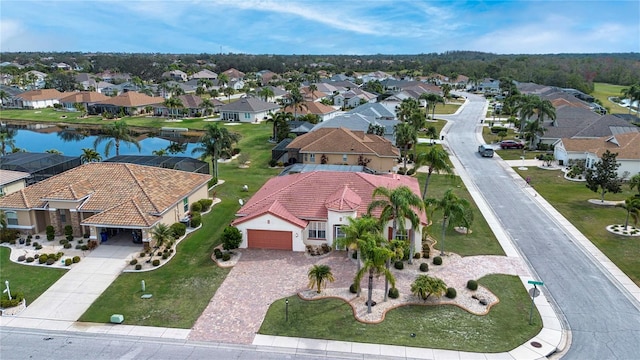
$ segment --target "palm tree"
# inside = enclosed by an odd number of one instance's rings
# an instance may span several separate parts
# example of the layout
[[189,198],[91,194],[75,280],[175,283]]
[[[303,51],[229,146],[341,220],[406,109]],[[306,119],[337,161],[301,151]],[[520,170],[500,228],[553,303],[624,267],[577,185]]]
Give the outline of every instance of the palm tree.
[[294,119],[297,119],[297,112],[299,108],[301,110],[308,107],[304,104],[304,99],[300,91],[297,87],[294,87],[290,92],[290,104],[292,107],[294,111]]
[[448,155],[444,149],[438,146],[433,146],[426,152],[421,153],[416,156],[414,165],[416,169],[422,166],[428,166],[428,171],[422,194],[422,200],[426,199],[428,187],[430,182],[431,177],[434,172],[439,173],[444,173],[450,175],[454,175],[453,169],[448,161]]
[[[435,210],[439,210],[442,211],[443,220],[442,221],[442,242],[440,255],[444,257],[445,253],[444,241],[445,239],[446,229],[451,225],[456,224],[468,220],[470,204],[468,200],[461,198],[454,194],[452,189],[447,189],[442,198],[435,203]],[[466,223],[468,229],[468,222],[467,224]]]
[[62,155],[62,152],[56,149],[49,149],[44,151],[47,153],[59,155]]
[[[371,313],[373,289],[373,280],[374,276],[384,275],[386,284],[390,282],[395,287],[395,278],[386,265],[393,254],[391,250],[381,245],[386,241],[380,233],[375,234],[371,233],[366,235],[359,242],[358,246],[361,250],[364,259],[362,268],[356,274],[354,281],[355,288],[359,289],[362,278],[364,274],[368,274],[368,291],[367,312]],[[385,301],[387,295],[388,289],[385,289]]]
[[201,102],[200,106],[204,109],[204,116],[206,116],[211,115],[211,111],[214,107],[214,106],[210,99],[205,99]]
[[166,150],[171,154],[173,154],[184,153],[187,149],[187,144],[181,144],[177,142],[171,142],[171,144],[167,146]]
[[[405,222],[408,218],[412,227],[413,234],[420,224],[420,219],[416,211],[421,212],[424,208],[424,202],[408,187],[403,185],[392,190],[385,187],[377,187],[373,192],[372,197],[375,199],[369,204],[368,211],[369,214],[376,209],[381,208],[380,220],[381,229],[392,219],[392,240],[396,239],[398,231],[405,232]],[[411,265],[415,250],[415,236],[410,233],[410,253],[409,262]],[[377,196],[381,198],[376,199]]]
[[628,229],[629,222],[629,218],[632,217],[634,221],[634,225],[637,225],[640,218],[640,198],[633,196],[628,198],[623,202],[615,205],[624,209],[627,213],[625,221],[625,230]]
[[279,112],[272,115],[269,121],[273,121],[273,133],[272,137],[276,143],[278,143],[288,136],[289,130],[289,122],[294,120],[293,114],[288,112]]
[[630,190],[637,189],[638,194],[634,195],[639,198],[640,198],[640,173],[638,173],[630,178],[629,182],[629,186]]
[[174,97],[170,97],[164,101],[163,105],[167,107],[170,111],[169,118],[171,118],[171,115],[175,115],[176,119],[177,117],[177,111],[173,111],[179,108],[183,108],[184,106],[181,100],[181,99]]
[[318,91],[317,85],[313,84],[310,84],[308,88],[311,93],[312,97],[312,100],[315,100],[315,92]]
[[308,287],[312,290],[316,288],[318,294],[321,293],[321,289],[326,286],[327,281],[331,282],[336,281],[331,271],[331,268],[327,265],[321,264],[323,265],[314,265],[308,272],[308,276],[309,282]]
[[4,127],[0,128],[0,155],[3,156],[7,154],[7,147],[14,149],[15,147],[15,142],[14,138],[17,134],[16,130]]
[[446,83],[441,85],[441,91],[442,89],[444,99],[445,99],[449,98],[452,88],[453,87],[449,84]]
[[141,152],[141,147],[138,141],[131,134],[127,124],[123,119],[103,126],[100,136],[99,134],[94,142],[94,149],[97,149],[98,145],[104,141],[107,141],[104,150],[105,157],[108,157],[111,149],[115,147],[116,156],[120,156],[120,146],[121,142],[132,144]]
[[223,91],[224,94],[228,96],[228,102],[230,102],[230,97],[235,93],[235,89],[231,87],[225,87]]
[[174,237],[174,232],[170,227],[163,223],[159,223],[151,229],[150,234],[152,238],[156,241],[156,247],[159,248],[166,242],[171,241]]
[[545,130],[544,127],[542,127],[540,122],[536,120],[537,121],[530,121],[526,123],[523,129],[523,134],[525,140],[529,141],[529,149],[533,149],[536,138],[543,135]]
[[5,105],[4,102],[4,101],[9,99],[10,98],[9,94],[5,91],[4,90],[0,90],[0,103],[3,107]]
[[263,98],[265,102],[268,101],[269,101],[269,99],[275,96],[274,91],[269,87],[265,87],[261,88],[258,94],[261,98]]
[[94,149],[90,148],[82,148],[83,154],[80,156],[82,163],[97,162],[101,161],[102,159],[101,155]]
[[403,99],[396,112],[397,113],[397,117],[399,121],[403,122],[407,121],[414,112],[419,109],[419,103],[415,99],[411,98]]
[[[626,98],[629,99],[629,114],[631,114],[632,106],[634,102],[639,102],[635,105],[638,106],[640,102],[640,84],[633,84],[633,85],[627,88],[622,89],[621,91],[621,95]],[[640,116],[640,110],[639,108],[636,112],[636,116]]]
[[157,150],[153,150],[152,153],[153,155],[158,156],[165,156],[169,153],[168,152],[166,149],[159,149]]
[[406,170],[407,160],[407,152],[409,148],[417,142],[417,133],[413,127],[409,123],[403,122],[397,124],[394,129],[395,133],[395,139],[396,145],[402,150],[403,166]]
[[[344,247],[356,251],[357,257],[357,269],[359,272],[361,265],[361,252],[358,247],[359,241],[369,234],[378,233],[381,231],[378,221],[372,217],[366,215],[355,219],[351,217],[348,218],[349,225],[340,227],[345,236],[336,240],[335,244],[336,248],[342,248]],[[359,288],[357,295],[358,297],[360,294]],[[347,257],[349,254],[347,250]]]
[[217,164],[219,156],[226,155],[230,155],[234,143],[238,142],[240,138],[239,134],[231,132],[225,127],[220,127],[218,123],[205,125],[205,133],[201,139],[200,145],[192,150],[192,153],[202,153],[202,158],[210,156],[213,168],[213,176],[218,179],[218,166]]
[[426,301],[431,294],[437,297],[441,296],[447,291],[447,287],[443,280],[436,278],[431,277],[427,275],[418,275],[414,281],[411,285],[411,292],[415,295]]
[[224,73],[220,73],[217,79],[218,80],[218,84],[222,87],[227,87],[225,86],[229,84],[229,79],[227,75]]

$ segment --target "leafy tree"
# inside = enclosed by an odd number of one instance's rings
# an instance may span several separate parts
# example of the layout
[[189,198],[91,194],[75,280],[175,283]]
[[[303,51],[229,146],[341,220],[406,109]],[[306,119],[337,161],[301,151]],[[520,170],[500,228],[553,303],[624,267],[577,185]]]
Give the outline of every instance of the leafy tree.
[[[385,280],[395,286],[395,278],[386,265],[390,260],[393,254],[390,250],[382,245],[386,242],[383,236],[379,233],[371,233],[364,236],[359,242],[358,247],[359,247],[364,259],[362,268],[356,274],[354,281],[355,288],[359,289],[361,281],[364,275],[368,273],[368,290],[367,313],[371,313],[373,289],[373,278],[381,275],[385,275]],[[388,292],[388,288],[385,291],[385,301]]]
[[101,161],[102,159],[101,155],[94,149],[92,148],[83,148],[82,150],[83,152],[81,156],[80,156],[82,163],[97,162]]
[[174,237],[173,231],[170,227],[163,223],[159,223],[151,229],[150,234],[152,238],[156,241],[156,247],[160,247],[166,242],[171,241]]
[[49,149],[44,151],[47,153],[59,155],[62,155],[62,152],[56,149]]
[[204,125],[205,133],[201,139],[200,145],[193,149],[191,153],[202,153],[202,158],[211,157],[211,160],[213,168],[213,176],[218,179],[218,157],[226,155],[231,156],[232,146],[239,141],[241,135],[231,132],[224,127],[220,127],[218,123]]
[[157,149],[152,151],[152,155],[159,156],[166,156],[168,152],[166,149]]
[[232,226],[227,226],[223,231],[221,240],[223,245],[223,250],[232,250],[238,248],[242,242],[242,233],[236,227]]
[[448,155],[445,150],[440,147],[433,146],[426,152],[421,153],[417,155],[414,166],[418,168],[422,166],[428,166],[428,170],[422,194],[422,200],[426,199],[428,187],[430,182],[431,177],[434,172],[439,173],[444,173],[450,175],[454,174],[452,166],[448,163]]
[[229,83],[229,79],[227,75],[228,74],[222,73],[220,75],[219,73],[217,80],[218,80],[218,84],[222,87],[226,87]]
[[384,126],[376,124],[370,123],[367,130],[367,134],[374,134],[380,136],[384,136],[385,132],[385,130]]
[[86,109],[84,104],[80,103],[74,103],[74,109],[79,112],[80,112],[82,118],[83,116],[84,118],[86,111]]
[[127,123],[123,120],[119,120],[107,125],[103,125],[101,134],[97,136],[94,142],[94,149],[97,149],[98,145],[104,141],[107,141],[104,150],[105,156],[108,157],[112,148],[115,147],[116,156],[120,156],[120,146],[121,142],[132,144],[141,152],[141,147],[138,141],[131,134]]
[[56,89],[62,92],[73,91],[76,87],[76,83],[74,78],[72,74],[68,72],[60,71],[55,71],[47,76],[45,83],[45,88],[50,89]]
[[336,281],[334,277],[329,266],[323,264],[319,265],[315,264],[308,272],[308,276],[309,282],[308,287],[313,290],[315,288],[317,289],[317,293],[321,293],[321,289],[326,286],[327,281],[331,282]]
[[414,295],[419,297],[425,301],[432,295],[439,297],[446,293],[447,289],[447,286],[444,281],[438,278],[434,278],[427,275],[418,275],[414,281],[411,285],[411,291]]
[[4,105],[5,100],[11,99],[8,93],[4,90],[0,90],[0,102],[4,107],[5,103]]
[[7,153],[7,147],[14,149],[16,148],[15,141],[14,137],[18,134],[16,130],[5,127],[0,127],[0,155],[5,156]]
[[625,229],[628,229],[629,219],[632,216],[635,225],[637,225],[640,218],[640,198],[634,197],[633,196],[628,198],[623,202],[615,205],[624,209],[627,213],[625,221]]
[[638,173],[630,178],[629,182],[629,186],[630,190],[634,191],[634,188],[638,190],[637,191],[636,197],[640,197],[640,173]]
[[604,197],[607,192],[618,193],[622,191],[621,186],[622,180],[618,175],[617,170],[620,165],[617,161],[617,153],[612,153],[608,149],[594,165],[586,170],[586,187],[596,193],[600,192],[602,202],[604,202]]
[[441,89],[443,93],[443,97],[446,99],[448,99],[450,97],[450,93],[452,89],[452,85],[446,83],[441,85]]
[[470,204],[469,201],[454,194],[452,189],[447,189],[444,194],[443,197],[435,202],[435,210],[442,211],[442,243],[440,247],[441,250],[440,255],[445,256],[445,246],[444,248],[446,231],[449,226],[455,226],[456,224],[463,223],[468,229],[469,225]]
[[434,126],[430,126],[426,128],[426,132],[425,133],[432,141],[438,137],[438,133],[436,127]]

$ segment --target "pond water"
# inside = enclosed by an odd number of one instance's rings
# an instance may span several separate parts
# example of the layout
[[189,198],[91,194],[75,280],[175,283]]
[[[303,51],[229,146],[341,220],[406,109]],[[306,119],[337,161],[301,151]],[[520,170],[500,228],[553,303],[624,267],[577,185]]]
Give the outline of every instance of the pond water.
[[[16,146],[29,152],[44,152],[51,149],[55,149],[68,156],[79,156],[83,154],[82,148],[93,148],[97,132],[96,130],[89,131],[88,129],[76,130],[63,129],[56,126],[52,127],[48,126],[44,126],[40,128],[36,125],[32,125],[33,129],[13,128],[17,130],[17,134],[14,138]],[[154,150],[164,149],[172,143],[171,138],[178,142],[187,144],[187,150],[183,153],[175,154],[175,156],[184,156],[197,157],[201,154],[192,154],[192,150],[197,146],[197,138],[186,138],[174,133],[161,133],[161,137],[148,136],[150,134],[140,134],[137,138],[141,147],[141,152],[134,145],[121,142],[120,147],[120,155],[151,155]],[[105,158],[104,150],[107,142],[106,139],[98,145],[96,150]],[[109,157],[115,156],[115,146],[110,150]],[[94,134],[92,135],[83,135],[81,134]]]

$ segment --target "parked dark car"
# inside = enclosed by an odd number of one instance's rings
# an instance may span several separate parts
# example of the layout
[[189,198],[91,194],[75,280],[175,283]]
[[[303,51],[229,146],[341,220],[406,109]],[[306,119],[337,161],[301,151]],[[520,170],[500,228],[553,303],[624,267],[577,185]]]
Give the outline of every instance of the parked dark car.
[[513,140],[503,140],[505,141],[501,141],[500,144],[501,149],[522,149],[524,148],[524,144],[520,142]]

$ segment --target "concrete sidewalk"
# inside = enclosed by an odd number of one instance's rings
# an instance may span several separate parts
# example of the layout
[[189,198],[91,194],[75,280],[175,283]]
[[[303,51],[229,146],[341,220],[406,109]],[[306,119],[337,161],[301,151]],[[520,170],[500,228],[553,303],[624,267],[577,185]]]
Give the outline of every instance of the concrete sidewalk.
[[101,245],[85,257],[41,295],[23,311],[15,317],[19,318],[76,321],[102,293],[120,274],[127,264],[126,259],[131,257],[134,248],[130,247],[113,245]]

